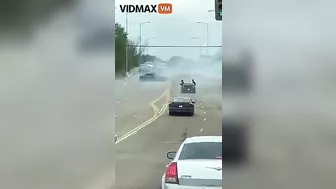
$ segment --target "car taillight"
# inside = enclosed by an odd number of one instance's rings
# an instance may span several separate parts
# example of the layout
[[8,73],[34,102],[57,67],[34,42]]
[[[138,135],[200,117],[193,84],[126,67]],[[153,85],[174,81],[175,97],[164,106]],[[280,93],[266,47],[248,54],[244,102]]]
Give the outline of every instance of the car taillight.
[[178,184],[178,179],[177,164],[176,162],[172,162],[168,167],[165,175],[165,182],[167,183]]

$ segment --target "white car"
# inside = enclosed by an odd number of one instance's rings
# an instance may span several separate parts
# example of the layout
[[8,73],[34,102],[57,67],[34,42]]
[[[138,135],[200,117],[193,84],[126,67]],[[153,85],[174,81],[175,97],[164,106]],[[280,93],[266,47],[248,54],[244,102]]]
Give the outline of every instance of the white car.
[[162,189],[222,189],[222,136],[196,136],[185,139],[180,147],[177,152],[167,152],[167,158],[173,161],[168,165],[165,173],[162,178]]

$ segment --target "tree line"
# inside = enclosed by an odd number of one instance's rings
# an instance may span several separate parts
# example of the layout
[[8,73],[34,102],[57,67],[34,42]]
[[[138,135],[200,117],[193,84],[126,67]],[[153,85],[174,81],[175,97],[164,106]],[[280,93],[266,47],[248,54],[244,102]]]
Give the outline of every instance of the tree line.
[[[149,55],[144,53],[145,47],[140,52],[139,43],[133,41],[129,39],[125,29],[121,24],[117,23],[115,25],[115,73],[116,77],[123,77],[129,71],[143,63],[147,61],[158,62],[166,63],[167,65],[172,66],[176,64],[183,63],[192,63],[195,61],[186,59],[180,56],[173,56],[168,61],[164,61],[159,58],[155,56]],[[127,45],[128,67],[126,71],[126,47]],[[205,60],[209,60],[214,57],[203,56],[205,57],[200,57]],[[217,56],[220,57],[222,56]]]
[[[144,50],[140,51],[139,44],[129,39],[124,27],[121,26],[121,24],[117,23],[115,25],[115,70],[116,76],[123,76],[127,73],[125,72],[131,70],[135,67],[136,67],[140,66],[138,65],[147,61],[152,61],[156,60],[156,57],[154,56],[144,54]],[[128,67],[126,71],[126,68],[126,47],[127,45]]]

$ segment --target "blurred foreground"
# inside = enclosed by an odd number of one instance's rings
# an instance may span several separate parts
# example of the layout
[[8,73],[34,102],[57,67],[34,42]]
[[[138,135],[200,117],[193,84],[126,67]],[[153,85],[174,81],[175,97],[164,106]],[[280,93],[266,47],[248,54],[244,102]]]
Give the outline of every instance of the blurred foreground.
[[[114,71],[113,40],[108,48],[104,47],[93,53],[80,53],[79,48],[82,32],[92,29],[106,29],[113,32],[112,24],[107,25],[103,21],[113,22],[113,9],[107,12],[87,1],[81,1],[71,7],[66,4],[62,9],[61,2],[41,2],[31,3],[32,10],[22,4],[13,4],[14,7],[25,7],[25,10],[15,11],[12,17],[7,17],[6,23],[2,22],[0,26],[6,26],[6,30],[11,32],[1,33],[0,54],[1,69],[0,112],[0,123],[1,127],[0,146],[1,153],[0,162],[0,188],[24,189],[50,189],[103,188],[103,184],[113,185],[114,174],[114,141],[113,137],[114,129],[114,110],[113,91]],[[96,20],[94,16],[99,13],[109,13],[109,18]],[[113,3],[99,2],[108,7],[114,7]],[[44,22],[40,22],[36,15],[43,17]],[[103,183],[102,178],[108,177],[108,183]]]
[[[252,8],[256,12],[244,11],[245,8],[240,6],[243,2],[235,2],[227,3],[226,22],[223,26],[226,33],[223,37],[225,42],[224,49],[230,49],[223,57],[223,62],[229,58],[234,57],[235,49],[248,48],[253,54],[253,89],[249,93],[237,92],[232,95],[232,91],[223,89],[223,114],[229,116],[240,113],[241,119],[248,119],[249,132],[250,159],[248,165],[235,169],[227,168],[223,172],[227,188],[246,188],[255,189],[260,188],[333,189],[336,183],[334,176],[336,172],[336,151],[334,147],[336,140],[336,102],[334,98],[336,94],[335,81],[336,83],[335,50],[335,33],[330,33],[336,28],[329,24],[331,20],[330,15],[336,15],[327,8],[335,5],[331,2],[312,2],[307,6],[298,2],[297,6],[288,1],[283,1],[275,5],[262,0],[246,5],[250,11]],[[315,12],[309,15],[308,12]]]

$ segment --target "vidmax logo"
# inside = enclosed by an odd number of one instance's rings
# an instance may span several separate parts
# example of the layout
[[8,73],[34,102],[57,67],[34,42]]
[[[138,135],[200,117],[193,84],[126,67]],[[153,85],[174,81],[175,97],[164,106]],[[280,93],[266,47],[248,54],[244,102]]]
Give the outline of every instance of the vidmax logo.
[[172,4],[168,3],[161,3],[157,5],[120,5],[120,8],[121,12],[134,13],[151,13],[168,14],[172,14],[173,9]]

